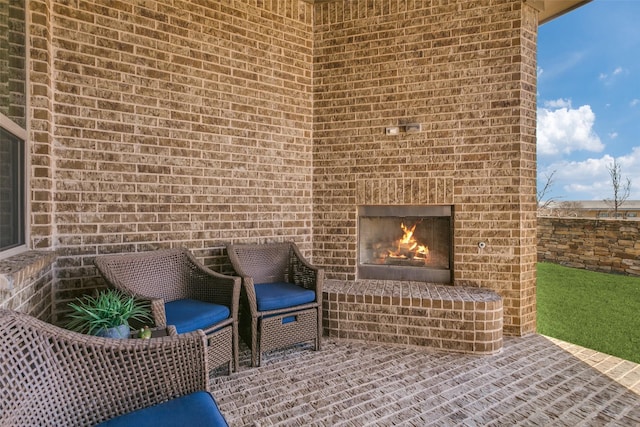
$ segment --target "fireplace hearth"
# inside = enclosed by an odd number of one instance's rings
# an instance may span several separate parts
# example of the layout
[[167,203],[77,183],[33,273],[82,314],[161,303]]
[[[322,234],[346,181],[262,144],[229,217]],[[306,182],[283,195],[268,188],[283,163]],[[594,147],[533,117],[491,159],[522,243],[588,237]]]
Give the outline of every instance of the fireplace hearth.
[[358,207],[358,279],[373,279],[446,283],[451,283],[452,235],[451,206],[422,206],[406,205],[388,206],[368,206]]

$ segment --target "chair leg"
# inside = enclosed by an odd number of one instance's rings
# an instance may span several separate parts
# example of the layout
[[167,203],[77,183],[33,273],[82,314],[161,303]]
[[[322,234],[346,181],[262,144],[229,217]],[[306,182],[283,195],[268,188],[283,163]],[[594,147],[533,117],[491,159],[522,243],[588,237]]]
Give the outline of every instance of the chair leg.
[[[232,353],[233,359],[233,372],[239,372],[239,335],[238,326],[237,322],[233,324],[233,338],[232,336],[233,344]],[[229,372],[232,373],[231,369]]]
[[252,317],[252,329],[251,334],[252,344],[251,348],[252,356],[252,367],[260,366],[260,357],[258,345],[259,340],[258,339],[258,326],[259,321],[256,317]]
[[321,350],[321,341],[323,332],[322,317],[322,310],[320,306],[318,309],[317,323],[318,321],[317,334],[315,350],[317,351]]

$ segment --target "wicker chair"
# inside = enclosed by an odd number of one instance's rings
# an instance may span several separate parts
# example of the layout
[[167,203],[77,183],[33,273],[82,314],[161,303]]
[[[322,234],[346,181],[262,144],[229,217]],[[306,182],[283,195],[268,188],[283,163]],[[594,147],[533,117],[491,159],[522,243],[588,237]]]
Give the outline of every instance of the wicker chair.
[[260,366],[262,352],[285,347],[298,343],[314,341],[316,351],[321,348],[322,325],[322,289],[324,277],[324,270],[314,267],[305,260],[296,245],[292,242],[279,243],[228,245],[227,252],[236,273],[242,277],[243,288],[240,318],[241,328],[249,333],[252,352],[252,366]]
[[110,286],[141,299],[150,301],[152,314],[156,326],[163,327],[168,324],[176,326],[178,334],[200,329],[204,331],[208,339],[208,350],[209,366],[213,368],[228,364],[229,373],[238,368],[238,312],[241,282],[240,278],[221,274],[211,270],[199,263],[186,248],[178,248],[145,252],[97,256],[94,264]]
[[0,310],[0,421],[0,426],[91,426],[105,421],[105,425],[126,426],[168,425],[172,417],[180,420],[176,425],[189,425],[196,417],[198,425],[219,426],[227,425],[213,398],[207,391],[206,341],[203,331],[198,331],[178,336],[175,332],[169,336],[147,340],[137,339],[111,339],[80,334],[46,323],[26,314],[8,310]]

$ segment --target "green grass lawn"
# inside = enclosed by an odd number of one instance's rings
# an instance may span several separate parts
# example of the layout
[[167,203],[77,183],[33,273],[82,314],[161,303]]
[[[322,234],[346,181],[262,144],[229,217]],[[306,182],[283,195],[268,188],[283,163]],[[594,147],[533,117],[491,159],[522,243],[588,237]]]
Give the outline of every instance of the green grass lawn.
[[638,363],[640,363],[640,277],[634,277],[594,272],[562,266],[550,263],[539,263],[537,267],[537,329],[539,333]]

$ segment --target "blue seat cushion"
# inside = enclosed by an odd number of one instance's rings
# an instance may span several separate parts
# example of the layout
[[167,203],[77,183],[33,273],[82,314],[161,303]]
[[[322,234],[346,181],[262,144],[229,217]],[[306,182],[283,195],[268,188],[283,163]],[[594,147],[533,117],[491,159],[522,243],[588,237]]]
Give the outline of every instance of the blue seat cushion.
[[282,309],[313,302],[317,299],[314,291],[294,284],[282,282],[275,282],[269,283],[258,284],[254,286],[256,295],[257,307],[259,311],[265,311]]
[[230,317],[230,310],[227,306],[191,299],[183,299],[165,303],[165,311],[168,325],[174,325],[179,334],[193,331],[199,329],[205,329],[213,325]]
[[229,427],[213,398],[208,392],[199,391],[164,402],[157,405],[131,412],[98,424],[98,427],[165,427],[188,426],[214,426]]

